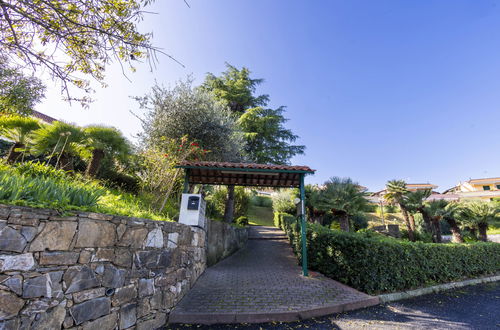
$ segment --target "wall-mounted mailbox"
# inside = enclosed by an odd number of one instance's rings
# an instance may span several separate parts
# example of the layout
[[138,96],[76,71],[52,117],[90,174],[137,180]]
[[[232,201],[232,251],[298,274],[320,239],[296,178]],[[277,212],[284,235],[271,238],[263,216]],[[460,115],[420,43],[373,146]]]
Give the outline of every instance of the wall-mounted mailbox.
[[199,207],[200,197],[196,196],[189,196],[188,200],[187,209],[190,210],[198,210]]
[[187,225],[200,227],[202,228],[206,228],[205,209],[205,202],[201,194],[183,194],[182,197],[179,218],[179,222]]

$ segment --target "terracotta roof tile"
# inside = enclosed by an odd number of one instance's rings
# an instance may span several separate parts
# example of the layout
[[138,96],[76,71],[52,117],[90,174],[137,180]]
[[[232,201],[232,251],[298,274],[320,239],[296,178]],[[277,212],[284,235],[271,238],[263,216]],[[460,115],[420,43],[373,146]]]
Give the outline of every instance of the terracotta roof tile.
[[187,166],[200,167],[228,168],[256,169],[280,170],[297,171],[301,171],[314,173],[316,171],[306,166],[294,166],[282,165],[266,164],[244,163],[217,162],[204,161],[184,161],[180,163],[181,167]]

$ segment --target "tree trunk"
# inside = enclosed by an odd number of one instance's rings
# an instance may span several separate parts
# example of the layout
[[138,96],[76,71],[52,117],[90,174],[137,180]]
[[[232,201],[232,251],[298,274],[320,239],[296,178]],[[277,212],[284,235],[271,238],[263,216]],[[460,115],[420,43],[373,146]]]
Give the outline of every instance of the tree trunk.
[[349,232],[350,231],[349,224],[349,218],[347,214],[342,216],[341,215],[340,222],[340,229],[343,231]]
[[97,174],[101,164],[102,160],[104,157],[104,151],[100,149],[94,149],[92,152],[92,156],[87,167],[86,171],[86,175],[93,177],[96,177]]
[[464,243],[464,241],[459,227],[455,219],[446,217],[445,219],[450,227],[450,229],[452,233],[452,242],[457,243]]
[[433,234],[433,230],[432,221],[430,216],[427,210],[423,207],[419,209],[419,211],[422,215],[423,220],[425,225],[425,230],[429,233]]
[[403,207],[400,203],[399,206],[403,215],[408,232],[408,236],[410,241],[414,242],[415,240],[414,232],[412,229],[409,218],[408,212]]
[[481,241],[487,242],[487,234],[488,224],[486,223],[479,223],[478,226],[478,239]]
[[7,160],[8,163],[13,163],[21,156],[21,152],[16,151],[15,149],[22,148],[24,148],[24,144],[17,142],[15,142],[10,148],[8,153]]
[[57,162],[55,166],[66,171],[70,171],[74,169],[73,167],[73,163],[71,157],[67,154],[63,152],[60,156],[58,164]]
[[432,221],[433,227],[433,242],[436,243],[441,243],[442,241],[441,229],[440,224],[440,217],[433,217]]
[[224,215],[224,219],[223,217],[224,222],[230,223],[233,222],[234,214],[234,206],[235,202],[234,197],[235,186],[230,184],[227,188],[227,197],[226,201]]
[[409,213],[409,216],[410,226],[413,232],[417,231],[416,230],[415,219],[413,214],[411,213]]

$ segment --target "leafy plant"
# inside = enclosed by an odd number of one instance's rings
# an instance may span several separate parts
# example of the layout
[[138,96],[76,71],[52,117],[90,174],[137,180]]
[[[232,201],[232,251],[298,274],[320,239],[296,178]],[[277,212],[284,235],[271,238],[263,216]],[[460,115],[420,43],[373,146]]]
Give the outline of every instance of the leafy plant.
[[40,128],[41,126],[40,122],[34,118],[17,115],[5,115],[0,117],[0,136],[9,139],[15,143],[10,147],[7,157],[7,161],[12,163],[19,158],[22,153],[18,149],[24,149],[30,141],[34,131]]

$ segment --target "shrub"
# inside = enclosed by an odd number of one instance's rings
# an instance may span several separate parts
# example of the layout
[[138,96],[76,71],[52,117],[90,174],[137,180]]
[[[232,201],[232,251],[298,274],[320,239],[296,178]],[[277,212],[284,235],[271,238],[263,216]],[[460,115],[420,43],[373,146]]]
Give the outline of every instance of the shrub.
[[262,207],[272,207],[273,205],[272,200],[271,198],[266,196],[255,195],[251,198],[250,202],[252,205]]
[[353,230],[357,231],[368,227],[368,220],[365,214],[361,213],[358,213],[351,218]]
[[240,216],[242,217],[237,218],[236,223],[237,225],[244,226],[248,226],[249,224],[249,222],[248,217],[244,216]]
[[[207,214],[212,217],[218,218],[222,217],[224,213],[227,196],[227,187],[218,187],[206,198],[207,204]],[[250,194],[246,191],[244,187],[235,187],[235,205],[234,216],[237,220],[237,218],[243,216],[247,213],[250,201]]]
[[[408,242],[366,233],[353,233],[330,230],[322,226],[308,223],[307,236],[309,267],[325,275],[362,291],[373,294],[384,292],[391,292],[415,288],[438,283],[443,283],[496,273],[500,271],[500,244],[492,243],[456,244],[439,244],[415,242]],[[295,251],[300,259],[301,255],[299,227],[285,215],[279,214],[282,226],[290,238]]]
[[272,197],[272,203],[274,212],[295,213],[296,211],[296,207],[293,202],[293,196],[290,190],[285,190],[280,192],[279,192]]

